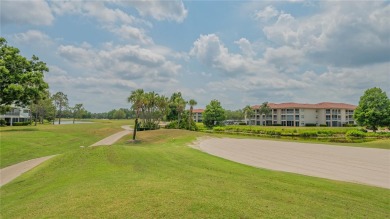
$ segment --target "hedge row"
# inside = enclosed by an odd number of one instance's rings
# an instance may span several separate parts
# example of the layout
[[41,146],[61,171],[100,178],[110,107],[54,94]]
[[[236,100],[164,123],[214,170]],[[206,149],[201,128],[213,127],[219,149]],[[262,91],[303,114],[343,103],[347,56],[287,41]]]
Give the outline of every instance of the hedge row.
[[[220,133],[245,134],[243,135],[251,134],[255,135],[276,136],[288,136],[308,138],[326,137],[335,138],[335,137],[340,138],[350,137],[359,138],[371,137],[374,138],[386,138],[390,137],[390,132],[384,132],[372,133],[374,132],[367,133],[367,131],[363,129],[353,128],[318,128],[314,127],[310,128],[300,128],[296,129],[292,128],[285,128],[263,127],[254,127],[232,126],[224,126],[222,127],[215,127],[210,131]],[[201,131],[207,131],[204,129],[198,129]]]

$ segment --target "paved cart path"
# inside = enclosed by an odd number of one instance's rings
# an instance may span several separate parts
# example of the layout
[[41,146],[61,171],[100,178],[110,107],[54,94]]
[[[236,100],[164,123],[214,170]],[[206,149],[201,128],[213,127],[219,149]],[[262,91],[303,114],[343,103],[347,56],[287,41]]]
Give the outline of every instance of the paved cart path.
[[[0,186],[2,186],[11,181],[22,174],[37,166],[43,162],[57,155],[50,155],[52,156],[48,156],[39,158],[31,159],[33,160],[24,161],[20,163],[0,169]],[[124,136],[131,133],[132,129],[128,126],[121,126],[124,130],[112,135],[107,137],[100,141],[90,146],[110,145],[114,144],[117,141]]]
[[113,144],[124,136],[129,134],[132,133],[133,129],[128,126],[121,126],[121,128],[126,129],[117,133],[107,137],[91,145],[91,147],[98,146],[107,145],[111,145]]
[[201,139],[193,146],[210,154],[241,163],[257,167],[302,174],[312,176],[376,186],[390,189],[390,150],[382,149],[352,147],[336,146],[316,144],[275,141],[264,140],[244,139],[218,138],[210,138],[206,139]]

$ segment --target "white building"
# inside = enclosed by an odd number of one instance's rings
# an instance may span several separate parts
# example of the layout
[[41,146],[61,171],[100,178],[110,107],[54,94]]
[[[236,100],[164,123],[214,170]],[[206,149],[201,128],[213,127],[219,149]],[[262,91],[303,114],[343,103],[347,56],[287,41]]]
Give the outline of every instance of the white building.
[[193,109],[193,119],[195,122],[199,122],[199,123],[203,121],[203,117],[202,115],[204,111],[203,109]]
[[308,124],[313,124],[317,126],[322,125],[326,125],[330,127],[337,127],[342,126],[345,124],[355,124],[353,117],[354,110],[356,109],[356,106],[342,103],[338,103],[322,102],[324,103],[312,104],[290,103],[282,103],[278,104],[270,103],[267,105],[272,109],[269,115],[260,115],[259,112],[260,105],[253,106],[254,114],[249,122],[254,125],[272,125],[279,124],[283,126],[305,126]]
[[11,106],[11,110],[2,115],[0,115],[0,119],[4,119],[6,122],[6,124],[11,126],[16,122],[25,122],[30,120],[30,110],[26,108]]

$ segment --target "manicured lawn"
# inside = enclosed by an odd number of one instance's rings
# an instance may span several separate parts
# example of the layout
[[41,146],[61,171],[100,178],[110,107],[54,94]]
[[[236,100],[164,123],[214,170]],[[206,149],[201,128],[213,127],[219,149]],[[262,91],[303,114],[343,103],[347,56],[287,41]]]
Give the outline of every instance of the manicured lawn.
[[133,145],[125,142],[130,136],[123,138],[117,145],[108,147],[82,148],[77,147],[45,163],[4,186],[0,190],[1,203],[0,208],[1,218],[43,218],[50,217],[75,218],[237,218],[390,218],[390,190],[299,175],[254,168],[225,160],[188,147],[187,144],[203,133],[174,130],[159,130],[138,133],[141,143]]
[[81,146],[88,146],[112,134],[122,130],[120,126],[123,125],[132,124],[134,121],[126,120],[120,120],[116,121],[106,120],[96,120],[95,123],[89,124],[48,125],[9,127],[0,127],[0,168],[4,167],[23,161],[39,157],[50,155],[63,153],[70,150],[78,148]]

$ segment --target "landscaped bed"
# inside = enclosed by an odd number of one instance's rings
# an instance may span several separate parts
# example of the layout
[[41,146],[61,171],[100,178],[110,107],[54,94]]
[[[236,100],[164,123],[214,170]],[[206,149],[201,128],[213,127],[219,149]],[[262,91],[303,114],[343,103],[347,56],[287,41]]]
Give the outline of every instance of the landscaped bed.
[[215,127],[212,129],[207,129],[200,125],[199,130],[203,132],[212,133],[226,134],[250,136],[266,137],[279,138],[292,139],[311,140],[329,142],[352,143],[358,143],[376,140],[381,139],[390,139],[390,132],[368,132],[362,128],[352,127],[284,127],[244,126],[237,125],[233,126],[229,126]]

